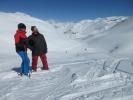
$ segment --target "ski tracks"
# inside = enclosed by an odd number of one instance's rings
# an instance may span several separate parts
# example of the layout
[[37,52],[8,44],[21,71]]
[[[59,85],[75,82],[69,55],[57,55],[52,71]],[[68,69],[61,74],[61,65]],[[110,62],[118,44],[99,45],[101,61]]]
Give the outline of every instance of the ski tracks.
[[[119,59],[107,62],[105,65],[104,60],[105,59],[95,59],[89,60],[91,59],[87,60],[63,63],[57,64],[50,66],[51,69],[48,71],[44,71],[38,70],[38,72],[36,73],[32,73],[31,79],[25,76],[24,77],[20,77],[14,72],[13,71],[0,73],[0,80],[2,85],[0,85],[1,90],[0,93],[0,100],[24,100],[25,98],[28,100],[56,100],[54,99],[61,100],[89,100],[94,100],[94,98],[96,98],[100,99],[105,98],[105,97],[104,93],[109,92],[114,93],[111,91],[115,91],[116,88],[120,89],[125,87],[126,90],[130,86],[125,84],[129,83],[125,80],[126,78],[126,74],[116,73],[109,73],[105,74],[102,76],[98,76],[104,66],[109,66],[114,70],[119,63],[119,62],[123,60],[124,59]],[[82,76],[77,76],[78,72],[80,72],[82,70],[85,74]],[[86,69],[84,70],[81,69]]]

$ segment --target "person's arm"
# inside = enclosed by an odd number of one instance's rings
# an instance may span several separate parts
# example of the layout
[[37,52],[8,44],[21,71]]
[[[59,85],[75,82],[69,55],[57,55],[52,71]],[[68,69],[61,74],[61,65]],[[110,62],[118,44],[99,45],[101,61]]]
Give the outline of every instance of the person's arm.
[[34,43],[32,37],[30,35],[26,40],[26,43],[27,49],[28,47],[31,51],[33,48]]
[[15,42],[16,47],[18,48],[22,48],[22,47],[19,42],[20,42],[20,35],[19,34],[15,34],[14,36]]
[[44,43],[44,48],[45,46],[44,50],[46,54],[48,51],[47,44],[45,39],[43,35],[42,35]]
[[23,43],[26,47],[26,48],[30,48],[28,49],[32,50],[32,46],[29,44],[29,40],[26,35],[27,34],[23,34],[22,36],[21,34],[21,39]]

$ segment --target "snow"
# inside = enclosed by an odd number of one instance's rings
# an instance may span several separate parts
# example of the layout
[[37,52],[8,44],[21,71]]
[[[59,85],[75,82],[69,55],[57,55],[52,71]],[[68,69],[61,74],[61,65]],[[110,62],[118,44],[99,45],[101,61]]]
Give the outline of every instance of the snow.
[[[63,100],[133,100],[133,58],[132,54],[133,48],[132,44],[133,42],[133,17],[129,16],[116,16],[104,18],[99,18],[92,20],[88,19],[77,22],[57,22],[53,20],[41,20],[20,12],[14,13],[8,13],[0,12],[0,48],[1,48],[0,53],[0,100]],[[50,70],[48,71],[41,71],[42,64],[39,59],[38,69],[37,73],[32,73],[31,78],[25,77],[19,77],[16,71],[20,66],[21,61],[15,51],[14,42],[13,38],[18,24],[21,22],[25,23],[27,27],[27,36],[31,34],[30,29],[31,25],[36,25],[41,33],[44,35],[48,44],[48,54],[47,54]],[[31,53],[29,50],[28,53],[29,57],[31,57]]]

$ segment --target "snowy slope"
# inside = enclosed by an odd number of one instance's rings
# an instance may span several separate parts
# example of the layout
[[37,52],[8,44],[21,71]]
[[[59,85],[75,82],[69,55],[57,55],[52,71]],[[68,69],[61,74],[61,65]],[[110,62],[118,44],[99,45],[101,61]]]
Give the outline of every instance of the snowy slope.
[[[133,100],[133,63],[132,58],[133,45],[132,47],[133,39],[133,17],[116,16],[112,17],[103,18],[99,18],[92,20],[84,20],[77,22],[67,22],[45,21],[41,20],[28,15],[23,13],[18,12],[16,13],[0,13],[0,49],[1,47],[0,54],[0,100]],[[31,35],[30,26],[35,24],[39,29],[41,33],[43,33],[48,43],[48,47],[49,51],[47,55],[50,69],[49,71],[41,71],[40,68],[43,65],[39,61],[38,68],[38,72],[31,75],[31,79],[24,77],[18,77],[16,71],[20,65],[21,61],[15,52],[14,47],[14,43],[13,36],[16,30],[17,26],[21,21],[27,25],[27,35]],[[30,51],[29,52],[29,56],[31,56]]]
[[131,54],[132,54],[133,47],[132,45],[133,39],[132,41],[133,35],[133,27],[132,29],[133,23],[133,17],[130,17],[124,21],[121,22],[114,27],[104,32],[101,33],[103,34],[100,34],[92,39],[90,41],[89,39],[85,41],[89,42],[88,43],[89,46],[91,43],[92,47],[94,45],[100,48],[103,48],[109,52],[109,53],[118,54],[129,56]]
[[59,23],[52,21],[51,20],[52,25],[53,23],[57,29],[62,30],[64,34],[72,34],[76,37],[74,38],[90,38],[96,35],[97,34],[98,34],[107,30],[113,27],[119,23],[127,19],[129,17],[119,16],[114,17],[116,16],[112,17],[102,18],[98,18],[93,20],[84,20],[77,22],[71,22],[63,23]]
[[[69,43],[73,43],[76,44],[76,42],[72,40],[69,42],[68,42],[69,40],[64,37],[59,31],[55,29],[53,25],[49,24],[49,22],[40,20],[40,19],[35,18],[30,16],[23,13],[19,13],[20,12],[16,13],[0,13],[0,23],[1,21],[0,26],[1,26],[0,31],[1,35],[0,33],[0,41],[2,41],[1,48],[5,49],[3,50],[1,50],[0,53],[8,53],[13,54],[14,49],[13,45],[14,47],[14,37],[13,37],[15,33],[17,28],[17,24],[21,22],[25,23],[27,26],[27,36],[31,34],[30,28],[32,25],[36,25],[40,31],[45,36],[47,41],[48,41],[49,51],[54,51],[56,50],[61,51],[66,49],[66,47],[71,47],[71,44]],[[63,43],[61,42],[64,41]],[[60,49],[61,48],[63,49]]]

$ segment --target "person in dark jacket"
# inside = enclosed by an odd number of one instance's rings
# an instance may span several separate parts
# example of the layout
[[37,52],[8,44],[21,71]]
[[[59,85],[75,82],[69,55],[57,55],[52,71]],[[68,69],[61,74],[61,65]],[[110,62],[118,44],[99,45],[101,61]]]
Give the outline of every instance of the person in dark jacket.
[[30,61],[27,54],[27,39],[26,32],[26,28],[25,24],[21,23],[19,25],[18,23],[18,28],[14,36],[15,41],[15,45],[17,54],[21,57],[22,60],[21,69],[20,75],[24,75],[22,74],[27,75],[31,75],[29,74],[30,70],[30,65],[29,67]]
[[46,54],[47,52],[47,44],[43,35],[39,33],[39,32],[36,26],[32,26],[31,29],[32,33],[33,34],[28,37],[29,43],[29,44],[32,48],[32,71],[36,72],[37,71],[37,67],[38,57],[40,57],[43,65],[43,69],[42,67],[43,70],[48,70],[49,69],[48,66]]

